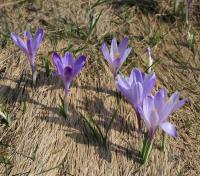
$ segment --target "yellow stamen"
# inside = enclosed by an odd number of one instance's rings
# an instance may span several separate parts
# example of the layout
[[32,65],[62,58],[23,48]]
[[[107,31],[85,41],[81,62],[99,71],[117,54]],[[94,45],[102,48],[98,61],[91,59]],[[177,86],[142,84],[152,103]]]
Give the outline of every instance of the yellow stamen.
[[115,53],[114,57],[116,58],[114,59],[118,59],[122,56],[121,55],[118,51],[117,53]]
[[24,42],[27,43],[28,39],[27,37],[24,37]]

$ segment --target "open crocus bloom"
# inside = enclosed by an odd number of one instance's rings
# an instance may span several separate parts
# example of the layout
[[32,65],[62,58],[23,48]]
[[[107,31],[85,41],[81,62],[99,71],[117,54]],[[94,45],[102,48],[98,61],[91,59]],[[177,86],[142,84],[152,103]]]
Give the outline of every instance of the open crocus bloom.
[[186,99],[180,100],[179,99],[179,92],[176,91],[167,101],[167,94],[166,89],[161,89],[160,91],[155,94],[155,96],[148,96],[144,99],[143,104],[140,109],[139,107],[139,112],[146,125],[148,129],[148,135],[151,140],[153,139],[155,133],[157,128],[160,127],[168,134],[174,137],[178,136],[175,128],[172,124],[167,121],[170,114],[174,112],[184,105],[186,103]]
[[75,79],[76,75],[78,75],[84,66],[86,61],[86,56],[82,55],[75,60],[71,52],[66,52],[64,56],[65,57],[60,58],[60,56],[56,53],[54,53],[53,58],[53,63],[57,70],[55,74],[55,75],[60,76],[60,77],[63,81],[65,87],[65,91],[66,95],[68,94],[70,85],[73,80]]
[[143,101],[146,96],[150,95],[152,90],[154,86],[156,81],[156,77],[154,73],[146,74],[145,74],[138,69],[136,68],[134,68],[131,73],[130,77],[128,78],[126,78],[121,75],[117,75],[117,81],[116,85],[119,91],[125,96],[127,100],[132,106],[135,110],[138,118],[138,123],[139,129],[141,128],[140,119],[140,115],[138,111],[139,107],[141,106]]
[[128,44],[128,38],[124,38],[120,43],[118,47],[117,44],[116,38],[113,38],[112,41],[111,45],[110,54],[108,49],[105,42],[104,44],[103,42],[102,47],[102,51],[104,56],[107,61],[112,72],[115,78],[117,75],[117,73],[122,65],[125,61],[131,51],[132,48],[127,48]]
[[11,37],[13,41],[26,55],[27,56],[31,66],[32,72],[33,75],[35,72],[35,59],[36,53],[44,37],[44,30],[40,28],[41,29],[38,29],[34,37],[28,32],[24,32],[24,37],[23,39],[18,36],[15,32],[11,33]]

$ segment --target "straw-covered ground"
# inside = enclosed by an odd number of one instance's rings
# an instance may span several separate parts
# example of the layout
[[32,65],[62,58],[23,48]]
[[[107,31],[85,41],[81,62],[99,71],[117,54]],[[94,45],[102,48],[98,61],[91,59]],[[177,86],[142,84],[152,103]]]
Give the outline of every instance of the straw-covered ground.
[[[194,1],[190,12],[190,22],[187,26],[181,16],[172,14],[174,1],[170,0],[157,1],[139,0],[124,0],[108,1],[98,4],[93,0],[90,5],[93,6],[93,15],[97,17],[101,13],[99,20],[90,34],[88,30],[89,20],[88,12],[89,0],[57,0],[13,1],[1,0],[0,9],[0,96],[1,106],[11,115],[11,122],[8,127],[1,119],[0,130],[0,175],[53,175],[71,175],[80,176],[84,175],[121,176],[130,175],[153,176],[186,175],[191,176],[200,175],[200,135],[199,131],[200,121],[200,37],[200,12],[200,1]],[[166,87],[171,95],[177,89],[181,94],[181,98],[188,98],[188,103],[169,118],[176,126],[179,133],[179,139],[169,138],[165,152],[160,151],[160,137],[161,131],[158,132],[153,151],[147,166],[141,165],[139,154],[142,145],[142,141],[135,130],[136,117],[132,108],[118,92],[115,87],[115,82],[104,59],[100,49],[103,40],[109,42],[114,35],[119,41],[125,36],[129,36],[129,45],[134,49],[122,69],[123,74],[129,75],[133,67],[138,67],[145,71],[147,67],[147,61],[146,48],[151,45],[153,58],[156,63],[155,70],[157,77],[156,90],[162,87]],[[87,64],[72,86],[68,98],[68,107],[69,113],[66,120],[59,112],[60,99],[59,95],[64,96],[63,84],[59,79],[51,76],[47,77],[45,70],[45,59],[52,61],[53,50],[62,55],[67,50],[71,51],[77,56],[81,54],[87,54]],[[32,86],[30,66],[25,56],[13,43],[10,38],[10,34],[13,30],[21,34],[25,30],[35,31],[39,26],[45,29],[45,38],[39,50],[37,57],[37,69],[39,73],[39,78],[36,86]],[[109,134],[107,149],[95,142],[91,135],[91,131],[81,117],[80,112],[86,117],[92,116],[104,131],[113,115],[116,116]],[[188,43],[187,37],[189,31],[194,34],[195,40],[191,47]]]

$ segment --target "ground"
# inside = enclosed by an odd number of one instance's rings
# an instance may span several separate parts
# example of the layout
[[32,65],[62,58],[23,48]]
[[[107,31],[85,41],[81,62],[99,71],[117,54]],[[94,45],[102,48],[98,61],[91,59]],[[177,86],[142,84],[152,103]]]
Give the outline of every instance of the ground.
[[[74,0],[43,0],[13,1],[1,0],[0,9],[0,96],[2,107],[11,115],[11,123],[7,126],[2,119],[0,126],[0,174],[5,175],[77,175],[109,175],[151,175],[173,176],[182,175],[187,175],[191,176],[200,175],[200,149],[199,145],[200,139],[199,127],[200,123],[200,107],[199,103],[200,97],[200,36],[200,15],[199,11],[200,5],[199,1],[194,1],[191,8],[189,25],[186,24],[181,14],[174,14],[174,1],[170,0],[156,1],[128,0],[102,1]],[[161,129],[157,134],[153,151],[146,166],[142,165],[140,159],[140,152],[142,141],[136,130],[136,117],[132,108],[117,90],[115,86],[115,81],[101,52],[101,45],[103,41],[109,42],[113,36],[120,40],[125,36],[129,37],[129,45],[133,50],[121,71],[127,76],[134,66],[146,71],[147,67],[147,59],[146,48],[151,45],[153,58],[156,63],[154,68],[157,78],[155,91],[164,86],[168,89],[169,95],[178,90],[181,94],[181,98],[188,98],[187,104],[178,111],[170,116],[170,121],[176,125],[179,135],[179,139],[168,138],[168,142],[164,152],[160,150]],[[64,96],[63,84],[59,79],[52,76],[47,77],[45,70],[45,59],[51,61],[54,50],[62,55],[66,51],[71,51],[77,56],[81,54],[87,54],[87,65],[72,85],[68,98],[68,117],[64,118],[59,112],[60,99],[58,95]],[[36,59],[39,76],[37,84],[33,87],[30,67],[26,57],[10,39],[10,33],[15,31],[21,34],[25,30],[35,31],[39,27],[43,27],[45,31],[45,38],[40,48]],[[112,116],[116,116],[110,130],[106,148],[95,142],[87,125],[81,117],[80,112],[86,117],[93,117],[104,132]],[[90,23],[89,16],[89,5],[93,7],[91,13],[96,19],[101,12],[99,20],[93,30],[89,32],[88,27]],[[193,34],[195,39],[193,45],[187,40],[188,31]],[[55,69],[51,66],[51,72]]]

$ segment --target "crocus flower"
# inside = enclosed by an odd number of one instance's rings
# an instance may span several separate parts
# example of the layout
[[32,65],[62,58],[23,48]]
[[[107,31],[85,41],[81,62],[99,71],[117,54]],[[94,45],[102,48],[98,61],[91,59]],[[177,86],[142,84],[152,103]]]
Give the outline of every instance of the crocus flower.
[[154,135],[157,129],[160,127],[168,134],[176,138],[178,136],[175,127],[171,123],[167,121],[170,114],[171,114],[176,111],[180,108],[186,103],[186,99],[180,100],[179,99],[179,92],[175,91],[169,99],[167,99],[167,93],[166,89],[162,89],[156,93],[155,96],[149,96],[145,97],[143,101],[143,105],[139,108],[139,112],[146,125],[148,129],[148,135],[150,140],[153,140]]
[[134,69],[133,69],[129,78],[123,77],[122,75],[118,75],[117,77],[117,81],[116,85],[119,91],[126,97],[127,101],[131,104],[135,111],[137,116],[139,130],[141,130],[141,120],[139,112],[139,108],[142,104],[143,101],[146,96],[150,95],[153,88],[155,84],[156,78],[155,73],[145,74],[138,69],[136,68]]
[[132,49],[133,48],[127,48],[128,44],[128,39],[126,36],[120,43],[118,47],[116,38],[114,38],[112,39],[110,53],[105,43],[102,44],[102,52],[104,56],[107,61],[110,68],[115,78],[117,75],[117,73],[122,65],[123,64],[130,53]]
[[57,70],[54,75],[59,76],[62,80],[64,84],[65,88],[65,91],[66,95],[68,94],[70,85],[71,83],[80,72],[85,64],[86,60],[86,56],[82,55],[75,60],[72,53],[68,52],[66,52],[64,56],[62,58],[55,52],[53,55],[53,63]]
[[40,28],[41,29],[38,29],[34,37],[32,37],[32,36],[29,32],[25,31],[24,33],[24,37],[23,39],[18,35],[15,32],[11,33],[11,37],[13,41],[26,55],[27,56],[31,66],[33,76],[36,70],[35,65],[35,60],[36,54],[42,41],[44,37],[44,30]]
[[148,69],[149,67],[148,72],[151,73],[152,72],[152,68],[151,67],[153,64],[153,60],[151,56],[151,48],[149,47],[147,48],[148,62]]

